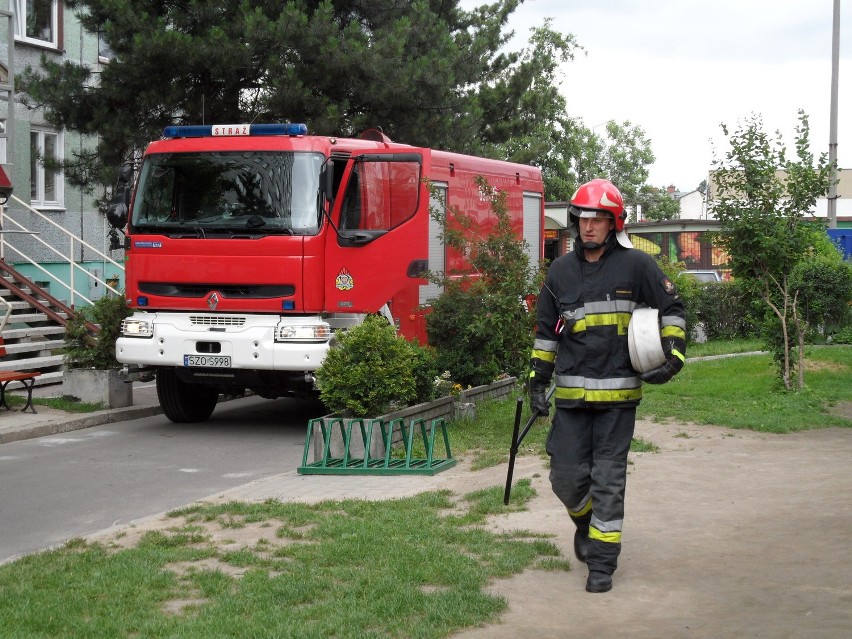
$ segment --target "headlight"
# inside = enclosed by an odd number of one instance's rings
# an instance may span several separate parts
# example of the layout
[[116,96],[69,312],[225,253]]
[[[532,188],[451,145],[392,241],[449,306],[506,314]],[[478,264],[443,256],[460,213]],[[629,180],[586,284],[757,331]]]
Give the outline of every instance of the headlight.
[[153,336],[153,324],[149,321],[132,318],[127,318],[122,321],[121,328],[121,334],[125,337],[133,337],[148,338]]
[[276,341],[283,342],[324,342],[329,340],[331,336],[331,331],[330,326],[326,323],[323,322],[314,324],[283,324],[278,326],[276,330]]

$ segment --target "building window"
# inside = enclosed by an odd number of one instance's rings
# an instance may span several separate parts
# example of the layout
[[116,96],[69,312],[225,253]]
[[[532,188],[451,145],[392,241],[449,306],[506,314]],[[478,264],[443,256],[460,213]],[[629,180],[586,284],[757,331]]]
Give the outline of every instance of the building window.
[[45,167],[46,161],[60,162],[62,158],[62,138],[59,133],[47,130],[32,130],[30,134],[31,205],[35,207],[56,208],[62,208],[64,204],[63,197],[63,184],[61,172],[56,169]]
[[113,57],[113,53],[106,41],[103,33],[100,29],[97,34],[98,40],[98,54],[100,63],[105,64],[109,62]]
[[15,15],[14,26],[16,40],[55,47],[59,47],[58,30],[58,0],[11,0],[11,8]]

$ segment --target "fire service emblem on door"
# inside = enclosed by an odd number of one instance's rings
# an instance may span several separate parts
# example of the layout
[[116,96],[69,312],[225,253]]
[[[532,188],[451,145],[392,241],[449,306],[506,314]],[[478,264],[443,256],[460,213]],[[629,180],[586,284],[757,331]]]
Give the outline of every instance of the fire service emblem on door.
[[338,290],[347,291],[354,288],[354,281],[350,272],[344,267],[343,267],[337,276],[335,282],[335,286]]

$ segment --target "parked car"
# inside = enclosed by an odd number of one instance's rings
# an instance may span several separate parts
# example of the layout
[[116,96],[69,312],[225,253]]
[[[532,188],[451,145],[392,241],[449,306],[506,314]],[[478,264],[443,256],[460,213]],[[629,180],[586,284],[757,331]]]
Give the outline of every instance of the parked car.
[[721,282],[722,278],[718,271],[712,270],[686,270],[679,273],[682,275],[688,275],[703,283],[717,282]]

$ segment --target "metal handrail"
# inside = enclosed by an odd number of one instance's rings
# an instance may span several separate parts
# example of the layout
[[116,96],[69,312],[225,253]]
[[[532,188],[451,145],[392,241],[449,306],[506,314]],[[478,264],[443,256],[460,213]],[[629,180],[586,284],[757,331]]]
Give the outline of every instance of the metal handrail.
[[[72,308],[75,304],[75,296],[90,305],[94,304],[92,300],[74,289],[74,272],[81,271],[86,277],[99,283],[114,294],[120,294],[119,290],[81,266],[73,257],[76,242],[92,252],[102,261],[107,262],[113,265],[121,272],[125,271],[124,265],[116,261],[95,247],[86,242],[16,196],[12,194],[11,199],[34,215],[66,235],[69,241],[69,255],[65,255],[32,232],[33,239],[39,242],[51,252],[69,263],[71,284],[65,282],[18,249],[7,242],[4,235],[0,232],[0,259],[5,259],[6,248],[12,250],[25,261],[47,276],[50,280],[55,282],[69,291]],[[4,206],[0,206],[0,229],[4,228],[4,223],[9,222],[22,232],[30,232],[23,224],[9,216]]]
[[0,321],[0,331],[1,333],[6,324],[12,312],[13,308],[11,304],[4,298],[0,296],[0,301],[6,308],[5,314]]

